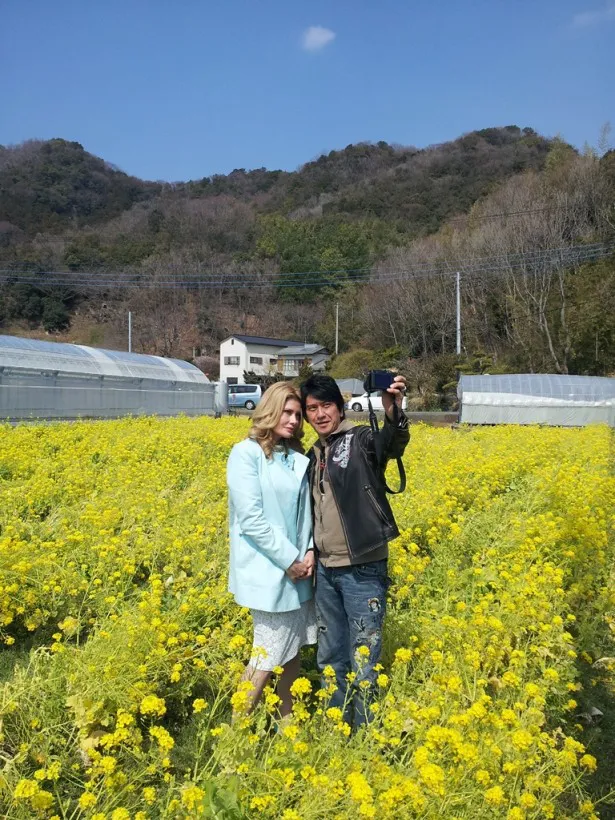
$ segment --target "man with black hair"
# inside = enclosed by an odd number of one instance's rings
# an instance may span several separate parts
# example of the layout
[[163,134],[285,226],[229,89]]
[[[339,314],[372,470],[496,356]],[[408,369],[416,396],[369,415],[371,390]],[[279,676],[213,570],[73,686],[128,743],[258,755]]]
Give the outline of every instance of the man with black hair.
[[345,720],[357,727],[369,720],[382,641],[382,628],[386,607],[388,542],[399,534],[385,491],[384,470],[389,459],[401,457],[409,440],[408,421],[400,408],[406,380],[397,375],[390,388],[382,393],[385,418],[378,447],[371,426],[354,425],[345,418],[343,397],[335,380],[327,375],[314,375],[302,384],[300,390],[304,415],[319,437],[310,453],[310,475],[314,525],[314,540],[318,557],[316,572],[316,607],[319,627],[317,660],[321,671],[330,666],[335,672],[337,687],[330,704],[342,708]]

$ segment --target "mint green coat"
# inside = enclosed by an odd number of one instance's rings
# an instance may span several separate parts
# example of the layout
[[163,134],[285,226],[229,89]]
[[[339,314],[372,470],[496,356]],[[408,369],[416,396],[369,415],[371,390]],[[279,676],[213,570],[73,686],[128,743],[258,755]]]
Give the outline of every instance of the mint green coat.
[[283,612],[299,609],[301,603],[312,598],[312,579],[293,581],[284,572],[297,558],[301,560],[312,546],[312,524],[307,471],[309,459],[300,453],[290,452],[289,457],[293,472],[299,484],[298,500],[293,511],[282,499],[281,487],[275,485],[280,481],[280,467],[271,459],[267,459],[260,445],[251,439],[246,439],[233,447],[227,465],[227,480],[229,495],[230,559],[229,574],[229,589],[241,606],[272,612]]

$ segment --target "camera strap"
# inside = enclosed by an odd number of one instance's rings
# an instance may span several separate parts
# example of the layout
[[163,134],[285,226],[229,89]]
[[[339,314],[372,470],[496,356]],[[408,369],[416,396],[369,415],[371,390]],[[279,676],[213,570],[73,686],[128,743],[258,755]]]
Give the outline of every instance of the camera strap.
[[[385,472],[384,455],[384,444],[381,431],[379,429],[377,417],[373,409],[370,396],[368,396],[369,421],[373,436],[377,459],[378,463],[382,465],[382,477],[386,492],[390,494],[400,494],[406,489],[406,475],[404,466],[400,457],[396,458],[400,481],[399,489],[393,491],[388,485],[384,473]],[[396,427],[399,423],[399,409],[395,401],[393,404],[393,423]]]

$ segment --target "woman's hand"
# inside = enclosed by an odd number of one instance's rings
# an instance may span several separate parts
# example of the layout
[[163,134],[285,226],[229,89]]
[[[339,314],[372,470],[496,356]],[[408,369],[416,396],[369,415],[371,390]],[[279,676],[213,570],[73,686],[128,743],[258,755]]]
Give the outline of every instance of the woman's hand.
[[300,561],[296,559],[291,566],[286,569],[286,573],[291,580],[295,582],[304,578],[308,577],[307,573],[307,569],[304,561]]

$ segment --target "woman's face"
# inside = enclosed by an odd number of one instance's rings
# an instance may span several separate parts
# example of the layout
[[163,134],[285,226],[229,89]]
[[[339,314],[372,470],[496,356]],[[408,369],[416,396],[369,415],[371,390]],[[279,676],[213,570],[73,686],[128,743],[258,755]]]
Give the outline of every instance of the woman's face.
[[292,438],[295,434],[301,422],[302,414],[300,402],[296,399],[291,398],[286,401],[280,420],[273,431],[275,440],[286,439]]

